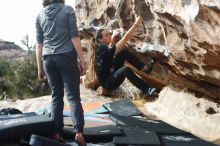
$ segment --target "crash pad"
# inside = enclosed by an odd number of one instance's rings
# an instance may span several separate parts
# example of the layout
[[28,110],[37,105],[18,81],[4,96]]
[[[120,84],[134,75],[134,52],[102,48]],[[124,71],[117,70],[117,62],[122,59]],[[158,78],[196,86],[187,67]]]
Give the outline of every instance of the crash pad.
[[114,136],[113,140],[113,144],[114,143],[118,145],[137,145],[154,146],[160,146],[160,142],[158,137],[156,133],[153,131],[142,128],[136,127],[132,127],[124,125],[118,125],[121,129],[124,135],[122,136]]
[[142,114],[140,110],[134,105],[130,99],[121,99],[123,100],[119,100],[103,104],[104,107],[111,113],[116,115],[129,116],[141,115]]
[[170,125],[162,121],[157,120],[147,119],[143,117],[139,118],[131,117],[121,116],[113,114],[110,114],[110,119],[111,119],[115,122],[121,124],[123,124],[135,127],[140,127],[155,131],[156,133],[161,134],[190,134],[186,132]]
[[71,146],[63,143],[61,143],[56,141],[45,137],[33,134],[32,133],[29,144],[31,145],[29,146]]
[[50,117],[43,115],[36,116],[28,115],[30,116],[26,115],[24,117],[20,116],[21,117],[13,118],[11,120],[11,116],[9,116],[9,119],[5,118],[4,120],[0,120],[0,141],[5,141],[9,140],[12,141],[17,138],[35,133],[36,134],[50,134],[54,132],[54,125],[53,121]]

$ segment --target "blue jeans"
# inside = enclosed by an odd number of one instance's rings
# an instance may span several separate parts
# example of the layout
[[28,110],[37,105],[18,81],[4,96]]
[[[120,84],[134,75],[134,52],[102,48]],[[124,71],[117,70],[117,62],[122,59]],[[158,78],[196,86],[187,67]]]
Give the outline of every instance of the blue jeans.
[[76,58],[74,55],[60,54],[56,55],[48,55],[43,57],[43,65],[47,78],[49,84],[52,91],[52,106],[51,113],[53,120],[54,120],[56,129],[58,133],[62,133],[62,130],[64,126],[63,121],[63,110],[64,104],[63,100],[64,94],[64,88],[67,98],[68,102],[70,106],[71,117],[72,119],[74,131],[72,132],[83,132],[84,122],[83,109],[81,104],[80,93],[80,87],[79,89],[80,81],[80,76]]

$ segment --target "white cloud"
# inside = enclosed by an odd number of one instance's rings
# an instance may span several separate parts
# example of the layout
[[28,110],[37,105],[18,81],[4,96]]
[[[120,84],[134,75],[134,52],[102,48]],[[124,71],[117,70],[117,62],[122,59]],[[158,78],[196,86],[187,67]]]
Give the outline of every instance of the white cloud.
[[[21,40],[27,33],[30,37],[30,41],[34,44],[35,40],[35,22],[36,16],[38,13],[42,8],[42,0],[1,0],[0,3],[0,17],[1,21],[0,26],[0,39],[2,39],[8,41],[12,41],[20,45]],[[74,0],[66,0],[66,4],[74,6]]]

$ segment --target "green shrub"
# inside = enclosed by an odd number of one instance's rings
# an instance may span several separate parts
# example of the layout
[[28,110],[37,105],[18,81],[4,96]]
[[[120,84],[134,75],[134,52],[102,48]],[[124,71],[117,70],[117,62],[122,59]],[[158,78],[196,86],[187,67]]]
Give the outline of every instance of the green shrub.
[[13,70],[11,68],[10,63],[6,62],[7,61],[0,60],[0,78],[1,78],[7,75],[13,75]]
[[1,98],[2,98],[6,95],[10,93],[11,89],[10,85],[8,84],[12,81],[9,80],[12,80],[14,75],[13,69],[11,67],[10,63],[6,62],[7,61],[0,60],[0,94]]
[[45,95],[50,94],[50,90],[47,81],[41,81],[38,79],[37,68],[36,59],[34,53],[32,53],[31,56],[27,57],[22,61],[16,62],[10,62],[10,63],[0,60],[0,95],[2,98],[6,95],[13,97],[16,97],[21,99],[29,97],[36,97]]
[[37,67],[35,55],[32,54],[32,56],[33,57],[24,59],[16,68],[15,73],[15,89],[14,89],[17,95],[24,96],[32,96],[36,97],[37,96],[41,96],[46,94],[50,94],[50,90],[47,81],[40,81],[38,78]]

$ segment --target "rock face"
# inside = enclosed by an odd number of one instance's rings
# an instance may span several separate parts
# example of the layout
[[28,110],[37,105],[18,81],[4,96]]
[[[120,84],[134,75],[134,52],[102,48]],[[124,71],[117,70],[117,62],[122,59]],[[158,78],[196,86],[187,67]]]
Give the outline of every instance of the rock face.
[[[219,59],[220,51],[220,2],[216,0],[207,1],[203,0],[178,0],[174,1],[170,0],[122,0],[118,1],[110,0],[80,0],[76,2],[76,11],[78,19],[78,24],[85,39],[91,38],[96,29],[104,27],[109,27],[112,29],[120,29],[125,33],[131,26],[135,20],[135,16],[142,15],[144,19],[143,25],[129,42],[129,45],[134,48],[143,56],[150,56],[158,60],[158,63],[154,70],[153,74],[162,79],[166,85],[171,85],[180,88],[186,88],[199,96],[203,96],[220,103],[220,57]],[[160,68],[159,70],[155,69]]]
[[15,60],[19,60],[23,58],[24,56],[25,55],[26,55],[25,51],[23,50],[17,45],[13,42],[11,42],[5,41],[0,39],[0,59],[2,59],[6,61],[6,60],[8,61]]
[[219,36],[220,28],[220,19],[219,2],[215,1],[209,2],[193,0],[183,1],[178,0],[174,2],[170,1],[162,2],[164,1],[148,1],[154,11],[164,33],[165,44],[167,48],[170,55],[167,64],[174,74],[183,80],[181,84],[195,91],[195,90],[208,96],[219,101],[220,97],[219,86],[220,78],[219,65],[220,41],[219,43],[220,35]]
[[[215,103],[220,103],[220,30],[220,1],[218,0],[163,0],[82,0],[78,0],[75,5],[78,22],[81,32],[83,38],[87,39],[91,38],[96,30],[103,27],[108,27],[112,29],[119,29],[124,33],[129,29],[135,20],[135,16],[142,15],[145,21],[139,29],[130,40],[128,44],[142,60],[146,60],[147,55],[157,60],[157,63],[154,67],[152,75],[161,81],[156,83],[155,86],[169,86],[174,93],[183,90],[193,96],[205,99]],[[149,78],[149,82],[155,82],[155,78]],[[211,139],[219,139],[217,138],[210,138],[209,135],[202,136],[205,137],[207,136]],[[165,97],[161,95],[159,99]],[[189,127],[188,131],[193,131]],[[164,95],[166,91],[162,90]]]
[[220,144],[220,128],[219,124],[220,118],[220,111],[219,104],[217,104],[208,100],[201,98],[197,98],[192,94],[188,93],[183,90],[175,91],[170,87],[164,87],[160,94],[160,98],[154,102],[149,102],[145,104],[145,112],[151,115],[155,115],[161,120],[165,121],[170,124],[174,126],[189,132],[202,138]]

